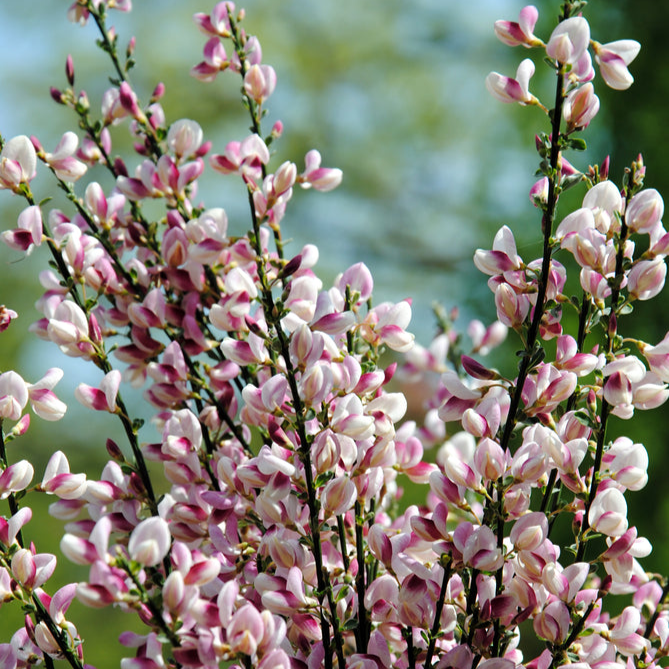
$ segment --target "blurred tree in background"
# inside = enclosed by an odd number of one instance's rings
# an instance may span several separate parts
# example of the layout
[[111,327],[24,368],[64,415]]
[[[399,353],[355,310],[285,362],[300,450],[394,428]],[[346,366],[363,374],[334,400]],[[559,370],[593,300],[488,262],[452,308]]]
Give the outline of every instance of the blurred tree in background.
[[[527,199],[538,159],[532,148],[534,134],[548,129],[540,110],[501,105],[488,96],[483,83],[490,69],[512,74],[520,60],[533,53],[501,47],[491,28],[497,18],[515,19],[523,3],[506,0],[477,0],[459,4],[448,0],[318,0],[247,0],[246,30],[260,36],[265,62],[274,65],[278,75],[277,93],[272,97],[270,121],[282,119],[286,133],[275,147],[280,158],[302,164],[305,151],[318,146],[326,164],[344,169],[343,187],[321,199],[297,192],[283,228],[294,241],[288,252],[296,253],[309,241],[321,248],[320,275],[326,282],[354,262],[365,261],[376,279],[376,301],[414,297],[414,332],[425,345],[434,331],[432,300],[462,310],[461,326],[471,317],[494,320],[493,297],[471,260],[475,247],[489,247],[495,231],[505,222],[515,230],[520,252],[526,260],[540,255],[539,215]],[[6,55],[0,62],[0,132],[6,139],[19,134],[34,134],[51,151],[74,118],[49,98],[49,87],[65,85],[64,64],[68,52],[74,57],[77,87],[86,89],[94,110],[108,84],[109,64],[94,44],[96,27],[71,25],[64,16],[69,2],[0,3],[0,39]],[[669,80],[662,72],[669,46],[664,33],[669,17],[669,6],[649,0],[593,2],[587,10],[594,36],[604,42],[624,38],[638,39],[643,49],[631,68],[637,83],[626,93],[611,91],[595,80],[603,109],[586,136],[589,146],[576,166],[582,168],[611,154],[611,178],[620,184],[624,167],[642,151],[648,170],[647,184],[669,195],[669,170],[663,160],[667,138],[665,104],[669,96]],[[163,0],[159,3],[138,2],[130,15],[109,14],[123,44],[135,34],[137,69],[131,73],[135,89],[145,102],[159,80],[168,88],[163,104],[169,121],[191,117],[200,123],[217,151],[247,133],[247,121],[239,101],[239,81],[226,75],[206,86],[189,77],[189,68],[200,60],[204,40],[190,19],[195,11],[210,11],[214,0]],[[14,446],[35,463],[38,480],[50,452],[65,449],[74,469],[98,474],[105,461],[104,440],[117,428],[111,416],[92,415],[77,405],[72,393],[78,382],[97,383],[96,371],[25,334],[30,323],[39,317],[32,305],[41,293],[36,277],[45,264],[44,248],[25,259],[3,247],[0,251],[0,302],[18,311],[22,318],[3,336],[0,369],[18,368],[32,381],[53,365],[65,368],[66,377],[58,389],[71,414],[55,428],[35,420],[30,432]],[[662,572],[669,563],[668,500],[662,485],[668,463],[665,408],[635,422],[633,437],[646,444],[652,462],[648,488],[630,497],[631,515],[656,549],[643,565]],[[98,667],[118,666],[116,636],[126,622],[112,622],[108,611],[94,612],[78,607],[81,634],[101,650],[86,655]],[[212,174],[199,193],[204,202],[227,209],[231,229],[243,233],[249,226],[245,193]],[[639,306],[624,327],[656,344],[669,328],[669,315]],[[28,528],[56,552],[61,522],[33,523]],[[537,2],[541,17],[535,33],[546,38],[559,3]],[[552,81],[539,64],[531,89],[541,98],[550,101]],[[1,197],[2,229],[12,228],[20,206],[9,197]],[[512,376],[515,363],[512,341],[498,362]],[[40,178],[33,186],[39,199],[53,192],[48,179]],[[115,134],[114,154],[130,147],[123,131]],[[15,629],[14,621],[2,621],[0,630]],[[584,192],[580,190],[566,202],[578,203]]]

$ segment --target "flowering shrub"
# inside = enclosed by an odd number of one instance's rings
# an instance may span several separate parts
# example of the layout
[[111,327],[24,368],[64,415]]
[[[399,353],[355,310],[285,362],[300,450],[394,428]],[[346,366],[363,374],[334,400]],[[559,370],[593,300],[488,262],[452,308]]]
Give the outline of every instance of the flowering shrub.
[[[606,436],[609,421],[662,405],[669,396],[669,335],[657,345],[624,337],[619,328],[637,301],[654,298],[664,286],[669,237],[662,224],[663,200],[657,191],[642,188],[645,168],[640,156],[625,172],[621,186],[609,180],[609,161],[580,171],[565,157],[585,146],[580,134],[599,112],[592,55],[604,84],[621,91],[633,83],[628,67],[640,46],[631,40],[595,43],[579,2],[564,2],[559,23],[545,42],[533,33],[539,15],[533,5],[522,9],[518,22],[498,21],[494,30],[504,44],[535,49],[555,72],[555,101],[547,106],[529,90],[535,62],[523,59],[514,78],[491,72],[485,83],[495,99],[543,109],[549,124],[536,138],[540,178],[529,194],[541,217],[543,257],[525,262],[518,253],[511,228],[501,227],[489,250],[478,250],[473,261],[488,278],[499,320],[487,327],[475,320],[466,328],[470,348],[443,315],[440,332],[427,349],[413,342],[410,302],[373,304],[373,277],[362,263],[345,269],[327,289],[315,272],[319,250],[311,244],[287,257],[281,223],[296,187],[329,192],[343,176],[311,149],[300,166],[272,157],[284,126],[262,127],[267,102],[277,85],[277,73],[264,61],[259,40],[243,29],[244,11],[225,1],[194,20],[206,37],[203,60],[190,73],[204,82],[238,75],[252,133],[215,148],[194,119],[167,120],[160,104],[162,85],[145,102],[128,81],[133,42],[122,57],[117,34],[107,27],[107,10],[131,11],[131,1],[79,0],[67,12],[74,22],[95,21],[116,80],[95,105],[76,84],[72,58],[66,60],[67,87],[51,90],[54,100],[74,111],[82,135],[67,131],[52,153],[24,134],[0,143],[0,186],[26,202],[15,227],[2,233],[3,242],[24,253],[45,245],[51,268],[39,276],[45,290],[32,332],[101,370],[98,386],[79,384],[75,396],[88,409],[112,414],[124,427],[127,444],[107,440],[108,462],[101,474],[72,473],[65,453],[53,452],[39,484],[30,461],[9,457],[7,445],[29,430],[28,404],[41,419],[59,421],[67,411],[53,390],[63,373],[54,367],[33,385],[12,370],[0,374],[0,499],[7,499],[8,514],[0,519],[0,590],[3,607],[18,601],[27,613],[24,624],[0,650],[0,666],[9,669],[57,661],[84,668],[86,647],[66,612],[75,597],[90,607],[116,606],[140,622],[145,634],[126,632],[119,641],[129,649],[122,668],[239,666],[244,668],[407,667],[474,669],[635,666],[657,665],[669,652],[666,580],[645,572],[638,561],[652,549],[627,518],[626,492],[646,485],[648,458],[644,445]],[[54,495],[50,515],[67,522],[60,547],[67,560],[89,567],[87,580],[47,593],[57,559],[32,542],[28,493]],[[230,223],[220,202],[208,207],[196,200],[198,178],[210,169],[247,186],[250,223],[247,232]],[[123,398],[123,383],[143,388],[162,439],[143,444],[140,421]],[[521,344],[516,378],[506,378],[483,360],[510,331]],[[404,419],[408,402],[392,379],[417,380],[432,389],[421,424]],[[69,199],[69,211],[50,209],[31,188],[40,161]],[[557,220],[559,196],[573,186],[584,189],[582,206]],[[423,507],[401,505],[402,486],[408,481],[425,489]],[[122,126],[132,134],[135,155],[121,158],[113,148]],[[567,270],[579,272],[580,297],[566,296]],[[9,328],[17,312],[1,307],[0,329]],[[528,655],[527,635],[541,641],[545,651]],[[571,335],[561,317],[569,309],[578,315]],[[81,183],[94,165],[105,182]],[[555,526],[560,517],[572,523],[568,537]]]

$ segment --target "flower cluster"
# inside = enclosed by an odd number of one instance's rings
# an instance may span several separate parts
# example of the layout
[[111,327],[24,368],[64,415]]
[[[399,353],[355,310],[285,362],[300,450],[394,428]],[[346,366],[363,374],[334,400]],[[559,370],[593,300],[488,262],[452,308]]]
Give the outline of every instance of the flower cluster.
[[[665,284],[668,241],[660,193],[642,187],[645,168],[640,156],[625,173],[622,189],[608,180],[608,162],[580,173],[563,155],[584,145],[578,135],[599,111],[590,47],[604,83],[621,90],[633,83],[627,68],[639,49],[635,42],[594,43],[578,2],[565,2],[561,20],[546,43],[533,34],[539,12],[524,7],[517,22],[498,21],[494,30],[506,45],[537,49],[556,71],[556,106],[549,111],[529,89],[534,62],[523,60],[514,79],[492,72],[486,83],[495,98],[545,110],[551,131],[537,135],[542,177],[529,194],[542,219],[544,255],[525,263],[507,226],[500,229],[490,250],[477,250],[474,263],[488,277],[499,319],[491,324],[469,323],[466,340],[439,311],[439,333],[428,347],[418,345],[409,331],[411,301],[374,303],[372,274],[362,262],[347,268],[327,287],[316,273],[319,251],[313,244],[287,256],[281,227],[296,186],[330,192],[343,180],[341,170],[322,166],[319,151],[309,150],[302,165],[274,160],[271,151],[284,130],[280,120],[264,133],[265,105],[277,86],[277,72],[265,62],[259,40],[243,29],[244,12],[227,1],[193,18],[208,40],[192,75],[204,82],[237,75],[252,134],[229,141],[218,153],[195,119],[168,121],[160,102],[166,87],[158,85],[146,102],[128,80],[133,41],[122,59],[115,30],[106,28],[106,9],[131,10],[131,2],[79,0],[67,12],[73,22],[95,19],[118,81],[102,95],[97,114],[84,91],[76,89],[73,59],[66,60],[67,87],[50,91],[55,101],[72,109],[84,136],[67,131],[52,153],[23,134],[0,144],[0,186],[26,202],[15,228],[1,233],[6,245],[22,253],[49,252],[52,268],[41,274],[40,319],[30,329],[66,354],[92,363],[102,375],[97,386],[79,384],[75,396],[86,407],[122,423],[128,444],[106,441],[109,460],[100,475],[72,472],[65,452],[53,452],[40,484],[26,459],[11,464],[5,446],[30,427],[26,406],[48,421],[63,418],[65,406],[52,391],[63,372],[54,368],[33,385],[11,370],[0,374],[0,495],[10,510],[0,521],[0,603],[20,602],[29,615],[9,643],[0,644],[0,666],[12,669],[60,660],[84,669],[89,651],[65,613],[75,597],[89,607],[116,607],[143,624],[144,633],[124,632],[122,669],[238,667],[508,669],[518,666],[549,669],[568,662],[582,667],[655,666],[669,653],[668,587],[638,563],[652,548],[628,520],[625,494],[647,484],[648,455],[642,443],[607,436],[609,421],[662,405],[669,396],[669,334],[657,345],[623,338],[618,328],[636,301],[654,298]],[[86,569],[86,579],[49,595],[44,588],[57,561],[26,538],[32,510],[22,502],[28,492],[53,495],[50,514],[66,523],[60,547],[66,558]],[[241,180],[248,192],[249,231],[235,230],[220,203],[209,208],[195,199],[203,175]],[[508,379],[483,360],[511,330],[523,341],[517,375]],[[161,438],[143,443],[140,423],[123,397],[124,383],[143,389]],[[69,199],[69,210],[50,208],[31,188],[40,162]],[[412,381],[431,389],[422,421],[405,420],[408,403],[401,384]],[[587,189],[580,208],[555,222],[561,192],[582,183]],[[538,657],[525,657],[521,624],[546,644]],[[422,506],[401,505],[403,485],[424,489]],[[124,128],[131,136],[135,154],[121,158],[113,149]],[[567,296],[567,273],[580,272],[581,298]],[[567,334],[561,317],[568,308],[578,312],[578,332]],[[570,519],[572,536],[565,542],[553,530],[558,518]],[[611,597],[632,594],[632,605],[613,604],[614,616],[606,608]],[[18,315],[1,307],[0,332]],[[79,184],[94,165],[101,180]]]

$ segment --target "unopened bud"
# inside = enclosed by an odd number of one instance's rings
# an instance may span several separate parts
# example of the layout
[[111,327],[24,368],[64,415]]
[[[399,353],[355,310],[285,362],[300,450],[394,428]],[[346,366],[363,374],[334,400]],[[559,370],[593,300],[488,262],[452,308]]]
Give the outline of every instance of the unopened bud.
[[280,273],[280,278],[285,278],[290,276],[296,272],[299,268],[302,262],[302,257],[299,253],[289,261],[283,268]]
[[277,120],[274,124],[271,131],[271,136],[274,140],[278,138],[282,135],[283,131],[283,123],[279,120]]
[[165,87],[164,83],[160,82],[156,86],[152,94],[151,99],[151,103],[157,102],[159,100],[164,96],[165,92]]
[[598,598],[602,598],[608,594],[611,588],[613,580],[611,575],[607,574],[602,580],[600,587],[598,591]]
[[146,491],[143,483],[140,477],[136,472],[131,472],[129,479],[129,490],[136,495],[140,497],[144,495]]
[[123,160],[119,157],[115,158],[113,165],[115,173],[119,176],[128,176],[127,168]]
[[79,94],[77,100],[77,105],[82,111],[86,111],[90,109],[90,103],[86,92],[82,90]]
[[68,55],[66,60],[65,71],[68,82],[70,86],[74,86],[74,68],[72,56]]
[[615,314],[611,313],[608,320],[608,326],[607,333],[609,337],[615,337],[617,330],[617,319]]
[[606,180],[608,179],[610,164],[610,156],[607,155],[605,159],[602,161],[599,172],[601,180]]
[[58,89],[54,87],[50,87],[50,94],[53,100],[59,104],[65,104],[62,92]]
[[15,437],[23,435],[28,430],[30,423],[30,414],[24,414],[14,426],[11,431],[10,434]]
[[43,152],[43,148],[38,138],[31,134],[30,139],[30,140],[33,146],[38,154]]
[[89,319],[89,337],[92,342],[99,345],[102,344],[103,338],[101,330],[96,318],[94,314],[91,313]]
[[117,444],[112,439],[108,438],[106,442],[106,449],[111,458],[119,462],[124,462],[125,459],[121,450]]

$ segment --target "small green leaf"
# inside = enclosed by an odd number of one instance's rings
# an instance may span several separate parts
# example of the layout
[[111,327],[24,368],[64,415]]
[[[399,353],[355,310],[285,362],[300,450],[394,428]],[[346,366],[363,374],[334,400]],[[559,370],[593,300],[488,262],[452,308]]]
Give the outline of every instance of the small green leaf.
[[577,151],[582,151],[586,150],[587,146],[585,141],[581,138],[576,137],[569,140],[569,147]]
[[355,618],[351,618],[341,627],[342,631],[349,631],[357,629],[359,626],[359,621]]

